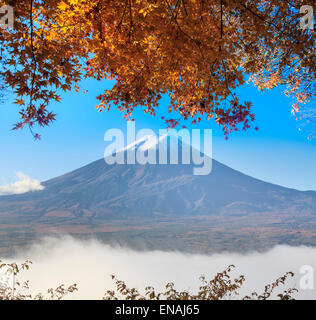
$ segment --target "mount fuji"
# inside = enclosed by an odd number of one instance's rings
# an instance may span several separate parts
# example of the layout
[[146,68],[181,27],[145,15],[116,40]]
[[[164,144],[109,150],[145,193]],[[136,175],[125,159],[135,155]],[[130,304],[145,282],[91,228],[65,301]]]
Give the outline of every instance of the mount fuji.
[[[223,221],[221,225],[225,225],[226,221],[238,220],[238,229],[248,226],[250,220],[261,225],[272,219],[274,224],[279,225],[290,219],[291,223],[299,221],[310,225],[316,222],[316,191],[300,191],[261,181],[230,168],[213,159],[211,173],[207,175],[193,175],[194,164],[181,164],[183,144],[179,143],[178,156],[180,165],[168,164],[107,164],[105,160],[101,159],[68,173],[42,183],[44,190],[15,195],[0,196],[0,230],[12,228],[17,232],[24,230],[44,233],[49,229],[75,233],[104,231],[109,226],[117,228],[125,228],[129,221],[134,221],[134,227],[141,226],[147,221],[177,221],[197,217],[205,217],[200,221]],[[132,148],[147,150],[156,146],[159,140],[147,136],[120,151],[125,158]]]

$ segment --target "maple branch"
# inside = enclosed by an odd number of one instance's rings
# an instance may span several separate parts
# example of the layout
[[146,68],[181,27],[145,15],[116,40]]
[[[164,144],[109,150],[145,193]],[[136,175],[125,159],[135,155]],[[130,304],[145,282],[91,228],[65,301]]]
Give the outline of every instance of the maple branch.
[[211,78],[214,74],[214,67],[217,61],[217,58],[215,58],[215,59],[210,67],[210,70],[208,80],[207,91],[208,93],[210,85],[211,79]]
[[182,2],[185,14],[186,14],[187,17],[188,15],[188,14],[185,3],[185,0],[182,0]]
[[[33,17],[33,0],[30,0],[30,33],[31,49],[32,59],[32,63],[34,63],[34,68],[32,74],[31,87],[30,98],[29,107],[32,108],[33,100],[34,88],[35,78],[37,70],[37,62],[34,49],[34,42]],[[31,133],[35,140],[40,139],[39,135],[33,132],[32,127],[32,122],[29,122],[28,126]],[[38,110],[34,107],[35,112],[38,114]]]
[[[302,45],[304,49],[305,45],[304,42],[300,41],[300,39],[292,35],[291,32],[286,32],[278,27],[274,22],[275,20],[274,18],[272,22],[267,21],[264,17],[263,17],[259,14],[255,12],[251,9],[239,1],[239,5],[241,6],[253,15],[264,22],[270,26],[274,27],[279,33],[281,35],[287,36],[293,39],[297,44],[298,45]],[[307,29],[303,31],[304,34],[307,30]],[[275,14],[277,15],[279,11],[278,9],[278,12]],[[284,22],[283,20],[283,24],[284,26]]]
[[220,3],[220,7],[221,11],[220,15],[221,23],[221,39],[223,39],[223,0],[221,0]]
[[[226,89],[232,97],[235,101],[236,100],[236,96],[230,89],[228,84],[227,75],[227,69],[226,64],[224,60],[222,60],[223,66],[224,66],[225,78],[225,83]],[[226,102],[227,92],[226,94],[225,92],[225,104]]]
[[130,28],[129,37],[130,35],[133,30],[133,24],[132,9],[132,0],[129,0],[129,4],[130,20]]
[[175,22],[178,28],[183,34],[189,38],[189,39],[193,40],[195,40],[191,38],[190,35],[189,35],[185,32],[183,31],[178,22],[176,16],[174,16],[172,9],[170,6],[169,2],[166,0],[165,0],[165,4],[166,3],[171,14],[172,18]]
[[284,32],[280,30],[279,27],[272,22],[267,21],[265,18],[255,12],[251,9],[242,3],[240,2],[238,3],[245,9],[250,12],[250,13],[258,18],[269,25],[274,27],[275,28],[280,32],[282,33]]
[[30,100],[30,105],[32,105],[33,97],[34,86],[36,70],[37,70],[37,63],[34,50],[33,39],[33,0],[29,0],[31,1],[30,6],[30,29],[31,35],[30,33],[31,41],[31,48],[32,60],[34,63],[34,67],[32,77],[31,87]]
[[[223,37],[223,0],[220,0],[220,38],[222,41]],[[222,47],[220,43],[219,50],[220,52],[222,49]]]
[[164,1],[167,5],[171,14],[171,15],[177,26],[179,31],[185,35],[188,38],[196,44],[199,49],[201,54],[203,58],[204,60],[205,58],[200,46],[201,43],[193,38],[188,34],[184,31],[183,31],[178,22],[176,16],[175,17],[168,1],[169,0],[164,0]]
[[175,19],[179,18],[178,17],[178,15],[181,5],[181,0],[177,0],[176,7],[175,5],[175,10],[177,10],[175,15]]
[[[293,36],[289,33],[285,32],[278,27],[274,22],[270,22],[266,20],[266,19],[259,14],[255,12],[251,9],[242,3],[240,1],[239,3],[242,7],[248,11],[253,15],[261,20],[270,26],[274,27],[281,35],[284,35],[289,36],[293,38]],[[297,43],[299,44],[301,43],[298,38],[294,38]]]
[[129,1],[127,0],[125,1],[125,5],[121,19],[117,27],[117,29],[119,29],[124,19],[125,14],[127,6]]

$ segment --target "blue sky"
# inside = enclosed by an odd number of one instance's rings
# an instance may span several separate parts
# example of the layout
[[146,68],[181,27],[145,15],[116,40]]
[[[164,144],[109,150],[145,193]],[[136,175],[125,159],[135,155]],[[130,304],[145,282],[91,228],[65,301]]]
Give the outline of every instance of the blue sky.
[[[42,136],[42,140],[35,142],[28,129],[17,131],[11,131],[12,124],[18,121],[18,108],[8,99],[0,108],[0,132],[1,136],[0,145],[0,185],[11,183],[15,180],[15,172],[20,171],[36,179],[44,181],[82,166],[92,161],[102,158],[107,144],[104,140],[104,134],[107,129],[114,128],[121,128],[124,132],[127,125],[121,113],[114,108],[108,112],[98,113],[94,107],[97,103],[95,97],[105,89],[111,87],[111,82],[84,81],[82,85],[83,89],[89,89],[87,94],[71,92],[62,95],[62,103],[52,103],[51,107],[57,114],[57,121],[47,128],[41,128],[37,130]],[[213,158],[233,168],[262,180],[302,190],[316,190],[316,139],[307,141],[307,132],[299,132],[297,128],[298,124],[290,113],[291,109],[291,101],[283,95],[281,89],[260,92],[249,84],[239,89],[238,93],[241,98],[252,101],[259,131],[254,130],[234,132],[226,142],[221,129],[212,121],[203,120],[200,124],[193,126],[188,122],[184,123],[189,129],[196,128],[202,129],[207,128],[213,130]],[[166,115],[168,104],[167,99],[162,99],[157,118],[146,114],[140,110],[135,113],[136,125],[136,130],[143,128],[150,128],[158,133],[159,128],[165,128],[164,122],[160,119],[160,115]]]

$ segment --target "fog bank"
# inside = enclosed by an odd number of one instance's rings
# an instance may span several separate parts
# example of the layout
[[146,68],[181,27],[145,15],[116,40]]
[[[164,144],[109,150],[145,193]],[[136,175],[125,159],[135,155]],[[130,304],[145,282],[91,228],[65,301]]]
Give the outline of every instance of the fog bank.
[[156,251],[146,252],[140,252],[118,247],[112,247],[93,240],[79,240],[69,237],[45,238],[26,251],[20,252],[10,260],[19,262],[29,259],[34,262],[29,271],[23,272],[23,280],[29,279],[32,293],[44,292],[51,287],[56,287],[60,284],[70,285],[74,283],[78,284],[79,291],[67,297],[74,299],[98,299],[102,298],[106,290],[114,288],[113,282],[110,276],[112,274],[125,281],[129,287],[135,287],[142,291],[146,285],[151,285],[160,290],[168,282],[174,282],[177,289],[195,291],[199,285],[199,276],[203,274],[209,279],[232,263],[236,266],[232,276],[245,275],[246,281],[243,288],[240,292],[242,296],[249,294],[253,291],[263,292],[264,285],[271,282],[288,271],[294,271],[295,277],[288,280],[286,287],[295,286],[299,289],[299,293],[294,297],[304,299],[316,299],[315,280],[312,279],[314,290],[300,289],[300,282],[303,276],[300,272],[300,268],[304,265],[309,265],[316,269],[316,248],[300,247],[278,246],[265,253],[235,254],[220,254],[206,255]]

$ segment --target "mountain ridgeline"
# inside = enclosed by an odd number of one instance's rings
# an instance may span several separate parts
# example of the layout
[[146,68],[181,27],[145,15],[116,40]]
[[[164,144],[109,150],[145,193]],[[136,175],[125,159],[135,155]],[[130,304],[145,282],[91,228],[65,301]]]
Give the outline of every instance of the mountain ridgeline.
[[[128,154],[134,150],[146,157],[155,155],[159,160],[159,148],[154,149],[158,142],[147,137],[126,148],[103,159],[94,162],[59,177],[43,182],[44,190],[0,197],[0,255],[10,255],[18,248],[37,241],[43,236],[67,234],[82,238],[97,238],[106,243],[124,245],[134,249],[149,250],[153,249],[205,253],[232,251],[266,250],[277,244],[302,245],[316,246],[316,191],[305,192],[287,188],[261,181],[232,169],[214,160],[211,161],[212,169],[209,175],[194,175],[194,169],[200,166],[194,163],[184,164],[182,154],[183,146],[180,142],[176,151],[179,164],[172,164],[169,143],[163,152],[167,152],[167,164],[138,164],[126,164]],[[205,160],[200,167],[212,160],[190,147],[190,151]],[[114,157],[125,158],[125,164],[110,164]]]
[[[130,217],[141,216],[149,218],[153,216],[180,216],[243,215],[255,212],[264,214],[276,212],[292,216],[299,215],[316,215],[316,192],[312,191],[304,192],[279,186],[256,179],[241,173],[212,159],[212,172],[207,175],[193,175],[193,168],[198,167],[194,163],[188,164],[182,164],[182,145],[179,140],[178,155],[179,164],[137,164],[107,164],[105,160],[101,159],[83,167],[61,176],[42,183],[44,190],[17,195],[0,196],[0,215],[29,215],[35,219],[42,216],[81,217],[87,217],[91,219],[125,219]],[[126,148],[121,151],[127,159],[127,153],[132,147],[136,150],[148,143],[148,139],[142,139],[130,148]],[[170,147],[168,143],[168,162],[170,163]],[[156,145],[149,142],[149,149]],[[157,159],[159,151],[156,147]]]

